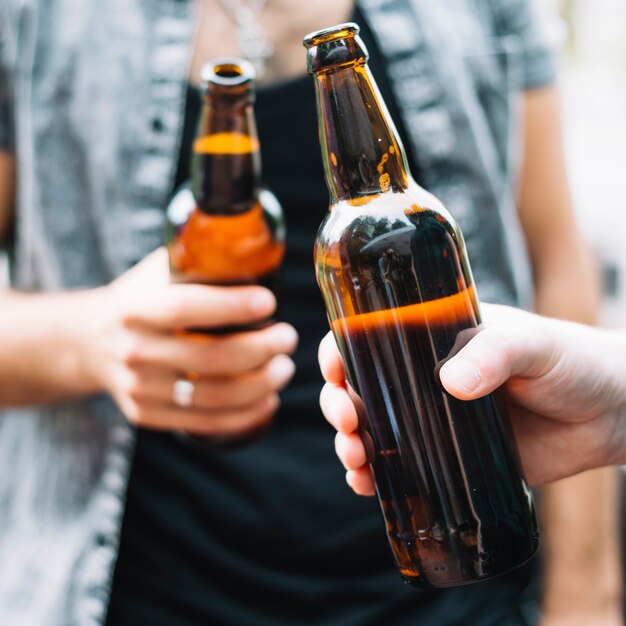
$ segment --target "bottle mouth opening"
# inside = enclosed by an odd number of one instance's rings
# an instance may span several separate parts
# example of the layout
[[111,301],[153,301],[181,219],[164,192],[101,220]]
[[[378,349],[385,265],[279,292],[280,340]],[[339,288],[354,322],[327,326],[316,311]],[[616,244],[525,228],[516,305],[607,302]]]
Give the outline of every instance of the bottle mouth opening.
[[367,62],[368,56],[367,49],[359,35],[360,29],[355,22],[347,22],[311,33],[303,39],[303,44],[307,50],[307,69],[310,75],[319,75],[336,72],[344,68],[355,66]]
[[333,41],[337,39],[342,39],[357,36],[360,31],[360,27],[355,22],[347,22],[309,33],[303,39],[303,45],[307,48],[309,48]]
[[255,72],[254,68],[250,62],[244,59],[236,57],[221,57],[208,62],[202,67],[201,74],[201,79],[204,87],[209,87],[215,85],[222,87],[244,87],[250,85],[255,80]]

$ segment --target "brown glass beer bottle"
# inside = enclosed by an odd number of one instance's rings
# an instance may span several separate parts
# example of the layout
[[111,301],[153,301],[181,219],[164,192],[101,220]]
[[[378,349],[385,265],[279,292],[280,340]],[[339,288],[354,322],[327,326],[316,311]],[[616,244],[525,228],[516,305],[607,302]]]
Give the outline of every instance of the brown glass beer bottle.
[[[169,258],[171,277],[174,282],[200,283],[213,285],[230,286],[255,284],[264,286],[277,293],[279,271],[285,248],[285,226],[281,207],[274,195],[262,186],[260,150],[253,109],[254,93],[254,69],[248,61],[236,58],[221,58],[208,63],[202,69],[204,103],[191,157],[191,182],[177,192],[168,206],[165,237]],[[214,328],[189,329],[189,333],[222,334],[258,329],[272,322],[268,319],[260,324]],[[249,433],[250,437],[193,438],[212,446],[232,445],[253,437],[256,433]]]
[[320,137],[331,208],[318,233],[315,249],[316,272],[333,332],[339,346],[362,423],[362,436],[372,443],[371,459],[378,494],[394,558],[404,579],[414,585],[434,588],[461,585],[502,573],[527,561],[537,549],[538,537],[531,495],[521,476],[518,456],[505,409],[494,395],[476,401],[460,402],[442,389],[437,373],[442,362],[477,330],[480,320],[478,301],[460,229],[440,201],[422,188],[409,175],[404,150],[366,63],[368,56],[355,24],[347,23],[306,36],[309,72],[315,76]]

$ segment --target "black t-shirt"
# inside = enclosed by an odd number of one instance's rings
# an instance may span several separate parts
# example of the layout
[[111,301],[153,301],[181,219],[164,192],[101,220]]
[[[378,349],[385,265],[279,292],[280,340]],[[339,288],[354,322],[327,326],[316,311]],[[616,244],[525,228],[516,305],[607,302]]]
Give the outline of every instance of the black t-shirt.
[[[139,431],[108,618],[108,625],[191,626],[212,624],[362,626],[369,624],[495,626],[526,624],[516,609],[526,578],[525,570],[470,588],[428,593],[403,585],[393,563],[377,501],[355,496],[344,483],[344,472],[334,454],[333,432],[320,414],[318,398],[322,383],[316,356],[319,341],[329,328],[315,279],[312,258],[313,241],[329,205],[318,141],[313,81],[309,76],[259,90],[255,109],[262,150],[264,183],[278,196],[286,215],[288,234],[280,301],[280,317],[295,326],[301,337],[294,359],[298,370],[292,383],[282,394],[282,406],[269,432],[256,443],[236,449],[206,452],[171,434]],[[363,38],[370,51],[370,66],[395,122],[401,121],[373,37],[360,15]],[[199,94],[190,89],[178,181],[186,179],[190,146],[200,105]]]

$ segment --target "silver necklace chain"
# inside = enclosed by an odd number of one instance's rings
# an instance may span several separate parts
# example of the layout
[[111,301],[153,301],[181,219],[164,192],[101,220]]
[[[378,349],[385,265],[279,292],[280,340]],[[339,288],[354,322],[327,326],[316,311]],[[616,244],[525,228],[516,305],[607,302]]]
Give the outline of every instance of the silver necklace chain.
[[259,78],[264,74],[268,60],[272,56],[274,48],[259,22],[260,15],[269,0],[253,0],[247,4],[239,0],[219,0],[220,4],[236,24],[236,39],[241,55],[252,63]]

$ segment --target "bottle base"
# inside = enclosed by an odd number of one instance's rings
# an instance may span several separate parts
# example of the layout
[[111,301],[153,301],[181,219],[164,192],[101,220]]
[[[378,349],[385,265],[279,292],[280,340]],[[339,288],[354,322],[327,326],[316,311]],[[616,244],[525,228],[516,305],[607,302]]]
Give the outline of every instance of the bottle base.
[[445,582],[439,581],[435,584],[429,582],[418,576],[414,576],[406,574],[401,571],[400,574],[404,582],[410,586],[423,589],[435,590],[469,586],[478,583],[496,578],[511,572],[529,563],[535,556],[538,550],[538,543],[531,554],[523,560],[502,570],[479,575],[475,577],[456,580]]

